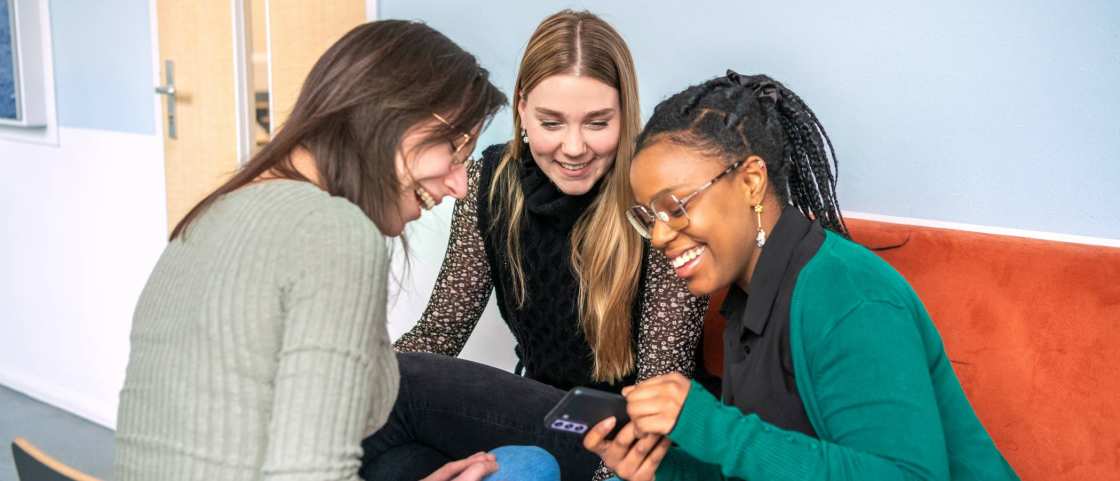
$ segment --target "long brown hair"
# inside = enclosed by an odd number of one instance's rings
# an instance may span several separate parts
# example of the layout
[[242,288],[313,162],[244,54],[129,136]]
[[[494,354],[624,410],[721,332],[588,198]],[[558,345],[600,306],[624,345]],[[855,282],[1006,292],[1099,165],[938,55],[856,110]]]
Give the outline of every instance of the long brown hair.
[[399,213],[398,206],[402,188],[395,168],[395,157],[406,131],[433,118],[431,113],[438,113],[448,122],[433,129],[418,148],[450,141],[488,120],[506,103],[506,97],[490,82],[488,72],[479,66],[476,58],[437,31],[421,23],[395,20],[365,23],[349,31],[318,59],[305,81],[288,120],[272,140],[227,181],[193,207],[171,233],[171,240],[185,234],[186,227],[219,197],[246,185],[266,172],[288,179],[309,181],[291,165],[290,155],[297,147],[307,149],[315,160],[321,187],[331,195],[342,197],[355,204],[379,227]]
[[[515,106],[543,80],[554,75],[568,74],[585,75],[614,87],[619,91],[622,125],[614,163],[601,182],[600,194],[577,222],[571,233],[571,262],[579,280],[579,307],[581,327],[594,355],[593,379],[602,383],[621,380],[635,368],[635,359],[631,339],[632,309],[637,290],[642,250],[641,240],[628,225],[618,207],[633,200],[628,177],[636,137],[641,129],[637,80],[632,57],[624,40],[609,24],[590,12],[563,10],[543,20],[529,40],[516,79],[513,102]],[[513,108],[513,138],[500,162],[490,188],[491,209],[495,199],[501,199],[499,208],[508,213],[508,225],[490,227],[507,229],[507,249],[517,303],[522,306],[526,297],[520,238],[524,199],[520,185],[519,161],[527,147],[521,140],[522,119]]]

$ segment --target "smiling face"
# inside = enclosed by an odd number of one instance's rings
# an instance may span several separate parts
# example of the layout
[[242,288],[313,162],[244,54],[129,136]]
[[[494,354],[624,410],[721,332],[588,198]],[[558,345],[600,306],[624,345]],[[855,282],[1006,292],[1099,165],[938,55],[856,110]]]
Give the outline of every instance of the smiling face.
[[[677,232],[661,221],[655,223],[650,233],[652,246],[664,252],[671,262],[677,275],[685,280],[690,291],[696,295],[708,295],[747,277],[759,252],[754,239],[759,228],[751,207],[762,200],[766,182],[765,167],[758,157],[752,157],[739,169],[732,172],[692,199],[686,206],[688,224]],[[727,162],[668,141],[658,141],[641,150],[634,160],[630,172],[630,179],[636,202],[647,206],[654,197],[666,191],[681,199],[692,193],[728,167]]]
[[567,195],[580,195],[588,192],[613,165],[619,142],[622,122],[618,89],[590,77],[564,74],[547,77],[524,95],[518,105],[518,113],[529,140],[529,149],[536,163],[554,185]]
[[419,218],[424,210],[431,210],[447,196],[460,200],[467,192],[466,161],[472,153],[480,126],[476,126],[469,135],[471,140],[466,140],[466,135],[451,142],[437,142],[432,145],[423,145],[434,130],[440,127],[438,119],[434,118],[409,130],[402,140],[395,159],[396,170],[401,183],[401,197],[398,203],[398,217],[380,230],[386,235],[399,236],[407,223]]

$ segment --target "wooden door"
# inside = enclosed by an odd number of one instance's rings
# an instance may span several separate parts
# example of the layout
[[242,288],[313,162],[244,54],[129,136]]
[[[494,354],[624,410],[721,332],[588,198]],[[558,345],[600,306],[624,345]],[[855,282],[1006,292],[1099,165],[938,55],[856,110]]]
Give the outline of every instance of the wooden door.
[[168,117],[169,102],[163,101],[165,168],[169,229],[173,227],[194,205],[238,168],[237,94],[235,86],[235,63],[233,11],[230,0],[158,0],[157,5],[157,23],[159,43],[161,82],[167,84],[168,62],[172,65],[175,94],[174,121],[175,139],[170,136],[172,119]]
[[[291,0],[156,0],[161,82],[167,83],[167,61],[171,61],[175,90],[174,139],[171,135],[167,101],[163,101],[164,117],[165,170],[169,231],[200,200],[236,171],[242,159],[247,158],[256,142],[254,123],[260,84],[269,85],[276,95],[265,95],[277,115],[267,114],[274,132],[290,110],[304,78],[316,59],[345,32],[366,20],[366,2],[362,0],[342,0],[326,3]],[[270,60],[266,68],[269,82],[254,82],[253,58],[261,59],[261,51]],[[268,29],[265,35],[253,31],[254,25]],[[268,46],[252,45],[263,38]]]
[[268,0],[269,14],[270,51],[272,60],[272,119],[280,127],[289,114],[305,78],[317,59],[336,41],[353,28],[366,21],[366,2],[362,0],[336,0],[312,7],[307,5],[320,3],[303,0]]

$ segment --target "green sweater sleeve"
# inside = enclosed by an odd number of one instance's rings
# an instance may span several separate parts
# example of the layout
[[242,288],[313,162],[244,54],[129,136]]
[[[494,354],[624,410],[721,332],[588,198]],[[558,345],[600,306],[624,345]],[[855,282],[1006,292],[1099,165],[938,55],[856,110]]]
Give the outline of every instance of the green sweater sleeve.
[[397,365],[386,328],[386,281],[389,264],[387,243],[354,206],[336,203],[334,208],[313,214],[303,223],[288,262],[293,279],[286,289],[282,339],[274,380],[274,391],[263,464],[258,479],[265,481],[287,481],[323,479],[358,481],[363,438],[386,420],[396,397],[398,381]]
[[[724,479],[720,472],[720,467],[716,465],[702,462],[693,457],[678,447],[672,447],[658,467],[655,478],[659,481],[711,481]],[[699,389],[703,390],[702,386],[697,385]]]
[[[932,385],[929,377],[922,340],[907,310],[885,302],[863,301],[830,323],[811,326],[805,337],[816,340],[805,344],[805,366],[796,366],[799,388],[809,410],[817,413],[813,420],[819,439],[775,427],[753,414],[745,415],[736,407],[724,405],[694,382],[670,438],[698,462],[716,464],[724,476],[759,481],[812,480],[904,480],[947,481],[949,477],[945,444]],[[665,464],[658,472],[658,481],[688,479],[674,463]]]

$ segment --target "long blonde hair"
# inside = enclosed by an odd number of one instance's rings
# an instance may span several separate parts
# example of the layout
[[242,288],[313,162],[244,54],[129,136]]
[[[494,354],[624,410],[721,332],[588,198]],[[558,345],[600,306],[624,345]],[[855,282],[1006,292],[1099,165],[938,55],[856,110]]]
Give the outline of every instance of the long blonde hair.
[[[571,233],[571,263],[579,281],[579,300],[580,324],[594,357],[593,380],[600,382],[617,382],[635,369],[635,359],[631,339],[633,303],[637,293],[641,269],[642,243],[619,209],[633,200],[628,175],[636,138],[640,131],[640,112],[637,81],[632,57],[623,39],[609,24],[590,12],[563,10],[543,20],[529,40],[521,62],[514,90],[513,105],[519,105],[524,96],[546,78],[563,74],[585,75],[615,87],[619,92],[622,125],[615,160],[601,182],[600,194],[578,220]],[[508,224],[499,226],[501,215],[493,215],[491,228],[507,228],[506,247],[514,285],[514,296],[519,307],[524,304],[526,293],[520,238],[524,199],[520,183],[519,161],[527,147],[521,139],[522,120],[514,107],[513,112],[513,135],[489,188],[491,210],[499,214],[502,209],[508,214]],[[495,199],[500,199],[500,205],[495,209]]]

